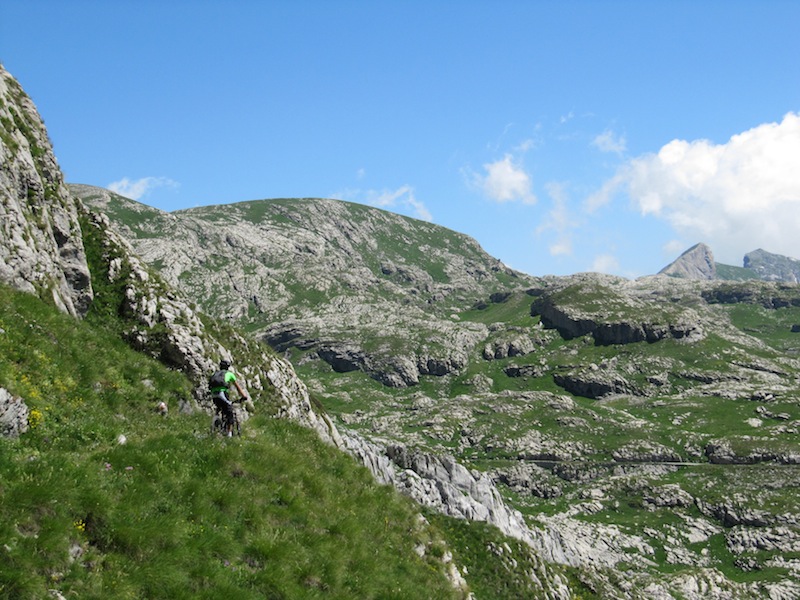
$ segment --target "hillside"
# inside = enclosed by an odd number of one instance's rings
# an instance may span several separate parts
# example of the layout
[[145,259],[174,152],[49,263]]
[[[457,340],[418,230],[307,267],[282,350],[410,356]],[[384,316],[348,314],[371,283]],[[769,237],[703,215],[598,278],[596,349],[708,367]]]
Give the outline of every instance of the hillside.
[[[429,261],[413,265],[418,253],[408,252],[409,287],[398,290],[365,266],[378,251],[367,244],[326,244],[336,233],[315,237],[316,254],[297,242],[333,223],[347,231],[364,221],[371,236],[382,211],[323,200],[265,201],[202,209],[204,216],[229,214],[238,227],[274,228],[276,210],[293,215],[282,223],[281,265],[302,265],[299,275],[286,266],[285,278],[307,277],[307,285],[336,290],[334,297],[308,301],[309,291],[288,296],[300,305],[269,313],[281,321],[258,331],[283,331],[283,335],[264,336],[289,357],[328,413],[336,416],[347,444],[351,431],[371,441],[371,452],[354,450],[381,480],[390,482],[422,503],[452,515],[491,522],[550,562],[580,569],[582,580],[601,597],[790,597],[799,591],[797,559],[800,510],[795,491],[800,482],[800,445],[796,444],[800,339],[800,289],[793,285],[754,281],[730,282],[653,277],[634,281],[592,274],[537,279],[501,270],[458,288],[465,292],[420,298],[420,280],[436,281],[442,269]],[[259,254],[260,237],[227,239],[233,272],[271,269],[275,254]],[[131,201],[109,196],[114,205],[127,208],[115,218],[139,250],[152,258],[178,251],[173,243],[132,230]],[[462,266],[475,258],[446,241],[451,233],[443,229],[431,237],[425,257],[448,250],[447,261]],[[398,217],[382,239],[420,240],[433,226]],[[381,350],[396,374],[413,373],[398,381],[370,367],[378,362],[372,349]],[[191,256],[219,255],[222,245],[205,234],[202,245],[191,246]],[[180,269],[199,280],[213,277],[204,259]],[[458,332],[435,353],[429,340],[443,331]],[[426,353],[447,366],[426,371],[418,366]],[[240,324],[253,326],[257,321],[250,310],[241,312]],[[394,315],[412,315],[405,327],[395,327]],[[244,303],[251,295],[236,284],[230,287]],[[184,211],[165,217],[187,227]],[[252,223],[240,215],[255,210],[263,220]],[[183,276],[154,260],[180,282]],[[434,493],[428,484],[453,491]],[[351,232],[342,239],[366,239]],[[372,312],[380,296],[381,315]]]
[[[13,397],[26,399],[28,431],[15,439],[0,436],[0,530],[3,541],[0,592],[1,598],[171,598],[230,597],[244,598],[387,597],[406,598],[457,597],[442,570],[443,541],[422,525],[412,504],[373,482],[367,471],[303,426],[261,415],[248,420],[243,438],[230,441],[209,436],[209,417],[204,413],[182,414],[177,407],[191,398],[191,381],[133,350],[106,329],[65,316],[33,296],[0,287],[0,381]],[[160,400],[173,408],[165,417],[154,409]],[[427,549],[421,558],[417,547]]]
[[467,348],[486,335],[484,325],[462,323],[449,316],[491,295],[529,288],[534,279],[511,270],[485,253],[473,239],[445,228],[356,204],[320,199],[267,200],[191,209],[167,214],[98,188],[72,185],[70,189],[88,205],[110,217],[144,260],[158,269],[163,277],[213,316],[233,320],[280,351],[294,347],[312,350],[338,371],[362,370],[391,387],[417,384],[420,375],[450,372],[465,365]]

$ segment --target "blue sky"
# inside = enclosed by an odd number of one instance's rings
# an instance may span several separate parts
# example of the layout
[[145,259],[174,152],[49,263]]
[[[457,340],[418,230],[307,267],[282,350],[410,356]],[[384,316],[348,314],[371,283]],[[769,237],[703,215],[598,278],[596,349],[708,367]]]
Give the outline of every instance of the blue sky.
[[718,262],[741,265],[744,253],[759,248],[800,259],[800,3],[794,0],[618,1],[417,1],[202,1],[0,0],[0,60],[32,97],[46,123],[67,181],[108,187],[163,210],[277,197],[330,197],[368,204],[422,219],[471,235],[490,253],[515,268],[536,275],[599,271],[632,277],[655,273],[697,241],[710,245]]

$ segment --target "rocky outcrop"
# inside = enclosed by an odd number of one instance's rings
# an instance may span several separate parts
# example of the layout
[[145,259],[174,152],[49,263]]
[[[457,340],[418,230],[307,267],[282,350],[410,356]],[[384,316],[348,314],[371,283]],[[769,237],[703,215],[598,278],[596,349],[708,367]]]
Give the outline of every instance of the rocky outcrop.
[[612,457],[616,462],[635,463],[678,463],[682,462],[681,456],[669,448],[651,441],[641,441],[639,442],[626,444],[612,452]]
[[523,356],[532,353],[535,349],[536,345],[534,340],[529,333],[520,331],[505,331],[500,335],[485,344],[482,355],[485,360],[499,360],[512,357]]
[[565,340],[591,335],[597,345],[616,345],[643,342],[654,343],[668,338],[689,341],[701,340],[705,335],[699,315],[691,309],[654,305],[651,292],[650,298],[641,293],[647,287],[636,282],[594,274],[586,274],[570,277],[556,283],[552,288],[541,291],[531,305],[531,315],[539,318],[546,329],[555,329]]
[[[487,474],[469,470],[450,456],[435,456],[397,445],[382,446],[368,441],[355,433],[349,432],[342,435],[347,450],[367,467],[378,481],[391,485],[420,504],[452,517],[486,522],[496,526],[505,534],[525,542],[547,560],[567,564],[575,564],[575,558],[565,554],[561,538],[530,529],[519,512],[507,506]],[[541,597],[554,600],[569,599],[572,595],[564,580],[542,563],[535,582],[541,586]]]
[[29,409],[23,400],[19,397],[15,397],[4,388],[0,388],[0,436],[9,437],[17,437],[28,430]]
[[659,271],[659,275],[665,275],[696,280],[713,280],[717,278],[716,265],[711,249],[706,245],[702,243],[698,243],[687,250],[677,259],[671,264]]
[[0,64],[0,281],[52,301],[63,311],[75,316],[83,316],[89,308],[93,296],[89,271],[82,243],[77,206],[64,183],[45,128],[33,103],[9,73]]
[[800,465],[800,449],[786,449],[782,451],[777,451],[770,449],[754,449],[744,454],[734,450],[731,439],[711,440],[706,446],[705,453],[710,463],[719,464],[737,464],[741,465],[767,462],[788,465]]
[[320,313],[311,315],[302,322],[294,320],[274,324],[265,329],[262,339],[279,352],[294,348],[307,352],[305,360],[319,359],[328,364],[333,371],[341,373],[359,370],[389,387],[402,388],[417,385],[422,375],[442,376],[458,372],[468,363],[470,350],[485,337],[488,330],[484,325],[438,318],[410,305],[405,312],[398,312],[396,307],[385,301],[378,304],[359,305],[357,301],[346,307],[337,302],[335,315],[330,311],[331,307],[320,307]]
[[555,383],[569,392],[577,396],[595,399],[612,394],[636,394],[640,393],[634,386],[621,375],[613,371],[583,369],[562,373],[553,373],[553,379]]
[[753,304],[762,306],[767,309],[776,309],[800,306],[800,288],[796,285],[791,285],[779,283],[745,282],[738,283],[723,283],[701,290],[701,297],[710,304]]
[[566,340],[592,334],[596,344],[603,345],[628,344],[642,342],[653,343],[667,338],[680,339],[699,339],[705,336],[698,320],[694,321],[681,319],[675,322],[651,322],[634,318],[624,317],[617,321],[608,320],[610,315],[579,313],[546,297],[533,304],[532,315],[541,317],[542,324],[547,328],[556,329]]

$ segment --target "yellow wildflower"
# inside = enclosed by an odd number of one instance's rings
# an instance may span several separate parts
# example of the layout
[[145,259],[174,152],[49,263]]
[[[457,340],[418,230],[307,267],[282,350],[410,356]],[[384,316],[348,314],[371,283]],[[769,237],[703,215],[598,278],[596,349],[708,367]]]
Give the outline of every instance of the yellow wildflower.
[[43,412],[37,409],[30,410],[28,417],[28,424],[31,429],[34,429],[41,424],[44,418]]

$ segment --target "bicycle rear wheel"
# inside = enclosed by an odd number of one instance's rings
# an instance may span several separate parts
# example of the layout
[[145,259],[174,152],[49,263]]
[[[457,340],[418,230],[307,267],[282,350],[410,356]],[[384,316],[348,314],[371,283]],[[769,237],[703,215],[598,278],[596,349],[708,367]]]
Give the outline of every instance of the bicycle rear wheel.
[[240,425],[238,417],[234,411],[232,429],[233,435],[237,436],[241,436]]
[[221,434],[225,433],[224,420],[222,416],[218,411],[212,417],[210,432],[212,435]]

